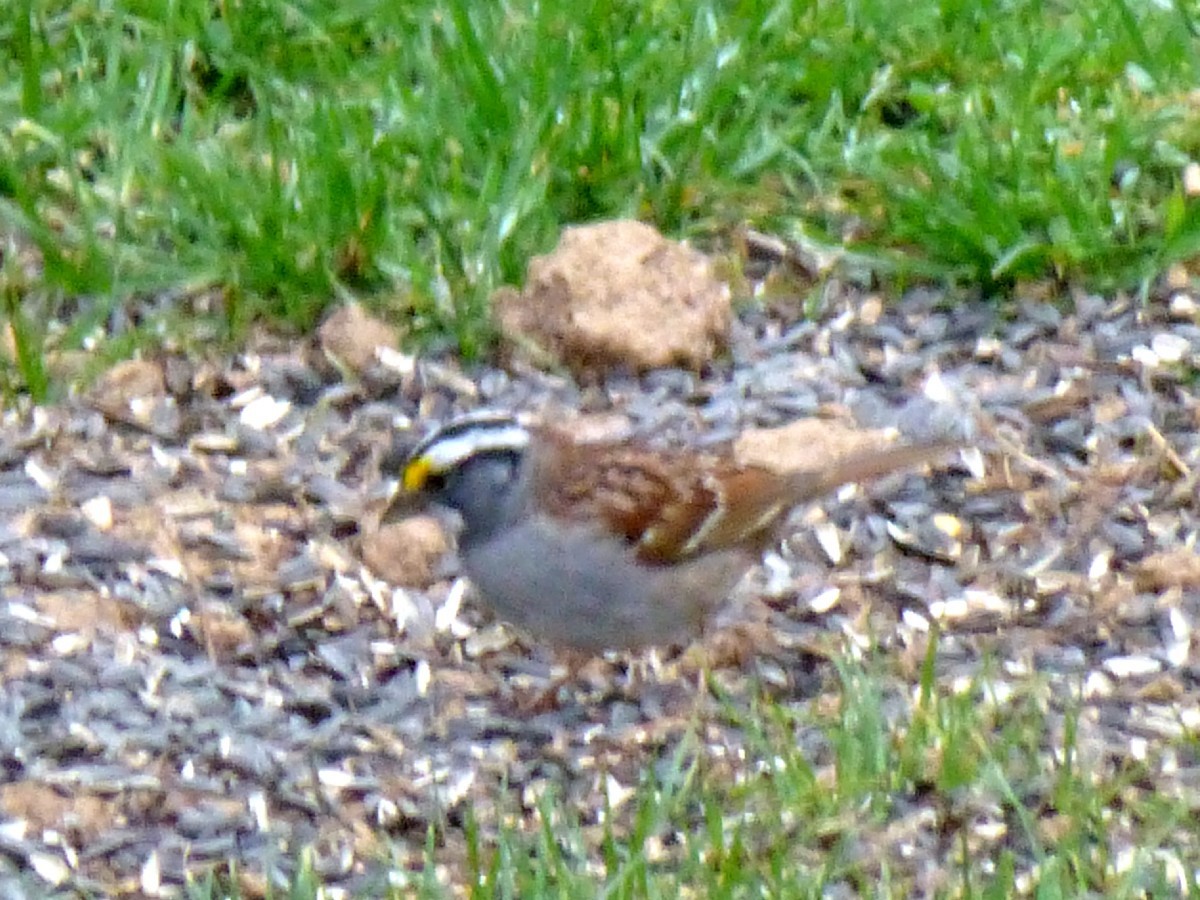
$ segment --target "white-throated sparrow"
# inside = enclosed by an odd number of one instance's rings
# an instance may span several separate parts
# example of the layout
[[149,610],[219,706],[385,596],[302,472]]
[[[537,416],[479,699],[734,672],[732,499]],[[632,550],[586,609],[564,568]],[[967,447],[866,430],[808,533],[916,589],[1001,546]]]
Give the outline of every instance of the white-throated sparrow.
[[868,481],[900,469],[928,462],[956,447],[950,443],[902,445],[850,454],[819,470],[785,473],[738,464],[731,455],[690,450],[662,450],[639,442],[579,443],[559,429],[529,426],[508,415],[475,414],[450,422],[419,444],[404,463],[396,496],[383,519],[394,520],[427,501],[460,514],[459,554],[466,573],[497,616],[566,649],[589,652],[685,642],[698,635],[743,575],[778,537],[789,510],[846,483]]

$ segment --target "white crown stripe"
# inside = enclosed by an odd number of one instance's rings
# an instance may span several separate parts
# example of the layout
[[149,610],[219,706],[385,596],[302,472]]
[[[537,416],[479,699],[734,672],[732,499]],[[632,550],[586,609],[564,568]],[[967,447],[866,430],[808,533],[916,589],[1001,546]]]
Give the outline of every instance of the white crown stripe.
[[496,427],[479,427],[465,430],[459,433],[434,438],[420,455],[426,460],[434,471],[443,471],[453,468],[465,460],[480,453],[498,450],[517,450],[525,448],[529,442],[529,431],[514,423]]

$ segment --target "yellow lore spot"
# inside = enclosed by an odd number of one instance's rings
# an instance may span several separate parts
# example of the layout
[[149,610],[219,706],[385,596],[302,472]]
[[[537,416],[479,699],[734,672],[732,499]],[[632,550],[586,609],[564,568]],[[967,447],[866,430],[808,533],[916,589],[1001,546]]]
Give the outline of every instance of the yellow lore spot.
[[410,462],[405,468],[402,475],[402,485],[405,491],[412,492],[419,491],[425,486],[432,471],[432,467],[427,457],[421,457]]

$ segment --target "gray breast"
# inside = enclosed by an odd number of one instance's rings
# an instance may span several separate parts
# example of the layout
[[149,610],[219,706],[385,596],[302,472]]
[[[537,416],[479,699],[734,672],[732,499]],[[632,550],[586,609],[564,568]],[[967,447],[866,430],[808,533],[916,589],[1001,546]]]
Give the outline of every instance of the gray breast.
[[590,652],[683,642],[693,638],[752,561],[739,551],[715,554],[678,566],[649,566],[637,560],[630,546],[589,526],[563,524],[535,516],[494,534],[488,540],[467,545],[462,551],[464,567],[480,593],[482,601],[501,618],[524,629],[539,639]]

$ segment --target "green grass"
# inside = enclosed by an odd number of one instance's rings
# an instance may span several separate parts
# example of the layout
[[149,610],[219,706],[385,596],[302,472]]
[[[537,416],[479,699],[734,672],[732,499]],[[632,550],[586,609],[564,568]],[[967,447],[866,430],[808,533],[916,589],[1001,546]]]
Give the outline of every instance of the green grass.
[[[482,2],[118,0],[108,3],[12,0],[0,27],[0,289],[15,353],[0,359],[0,387],[42,398],[63,387],[54,352],[84,346],[103,359],[151,342],[237,337],[250,321],[304,331],[343,298],[361,298],[420,340],[451,341],[469,355],[488,349],[487,295],[500,283],[519,283],[530,255],[550,249],[565,223],[636,215],[672,234],[719,241],[738,225],[850,246],[898,284],[918,278],[1003,292],[1028,279],[1140,288],[1172,262],[1191,262],[1200,248],[1200,210],[1181,190],[1182,167],[1200,156],[1200,53],[1193,5],[1177,2],[891,2]],[[1185,804],[1154,789],[1150,765],[1125,759],[1096,773],[1077,764],[1080,703],[1053,706],[1036,680],[998,704],[985,677],[962,692],[935,683],[929,666],[914,698],[898,694],[879,673],[843,663],[836,712],[766,703],[737,723],[748,737],[746,770],[723,770],[685,743],[595,835],[567,804],[548,796],[535,815],[507,829],[483,822],[430,841],[431,865],[444,842],[464,845],[476,896],[673,897],[689,881],[705,896],[816,896],[838,887],[877,897],[908,896],[914,881],[892,832],[915,807],[931,809],[945,860],[943,895],[973,897],[1174,894],[1166,859],[1179,842],[1195,895],[1197,852]],[[800,752],[797,736],[816,733],[825,758]],[[427,897],[441,895],[428,871],[412,877]],[[983,816],[1003,835],[983,841],[973,829]],[[310,877],[293,894],[316,896]],[[221,893],[212,880],[197,896]]]
[[210,312],[221,332],[236,336],[249,320],[305,330],[342,297],[361,297],[419,338],[454,341],[468,355],[488,347],[487,296],[498,283],[520,283],[529,256],[552,246],[565,223],[636,215],[671,233],[719,240],[736,225],[851,245],[886,273],[1002,289],[1020,280],[1049,278],[1136,287],[1200,247],[1200,215],[1181,190],[1182,165],[1199,155],[1200,123],[1191,89],[1200,74],[1193,7],[1112,0],[1083,5],[1051,2],[757,2],[410,2],[291,3],[125,0],[104,4],[13,0],[13,14],[0,22],[0,236],[17,236],[33,266],[7,251],[1,272],[8,316],[31,349],[9,380],[44,395],[47,377],[29,362],[43,347],[100,346],[124,328],[147,340],[196,338],[196,315]]
[[[1127,757],[1079,766],[1078,757],[1096,752],[1076,726],[1089,709],[1078,697],[1039,678],[1021,682],[1013,693],[1000,695],[986,669],[972,684],[949,686],[934,680],[935,649],[930,650],[918,689],[911,691],[880,663],[838,662],[837,682],[825,696],[800,703],[762,702],[748,709],[723,708],[725,733],[740,735],[743,754],[708,753],[697,730],[663,750],[621,809],[581,810],[552,790],[524,809],[505,788],[496,788],[496,821],[482,823],[469,813],[464,826],[429,833],[424,868],[394,871],[390,896],[438,898],[456,895],[432,875],[437,865],[474,898],[675,898],[868,896],[881,898],[931,896],[962,898],[1195,896],[1200,890],[1200,838],[1192,822],[1194,799],[1178,796],[1153,774],[1175,753],[1195,754],[1186,744],[1156,746],[1142,763]],[[285,896],[316,898],[317,885],[308,869]],[[212,878],[192,886],[195,900],[227,895]]]
[[[734,719],[747,737],[745,763],[732,772],[682,748],[665,774],[642,784],[624,836],[615,841],[606,829],[604,878],[580,874],[580,831],[568,829],[564,841],[503,833],[491,853],[505,864],[478,875],[479,897],[672,897],[686,884],[701,897],[751,896],[820,897],[830,891],[885,898],[937,894],[956,897],[1006,897],[1031,892],[1040,897],[1107,896],[1169,895],[1181,890],[1166,862],[1173,858],[1192,866],[1188,890],[1200,890],[1194,867],[1199,849],[1189,827],[1189,806],[1146,788],[1150,765],[1082,773],[1074,766],[1078,733],[1069,725],[1082,706],[1077,700],[1051,701],[1049,685],[1035,681],[1001,702],[991,693],[987,676],[958,691],[934,684],[932,648],[916,698],[895,693],[897,681],[881,669],[840,662],[836,708],[766,703]],[[1117,847],[1124,843],[1139,848],[1132,859],[1117,863]],[[816,760],[799,747],[820,735]],[[1005,830],[980,837],[984,817]],[[542,821],[562,822],[562,809],[543,810]],[[944,865],[941,871],[922,870],[930,861]],[[905,844],[923,848],[906,858]]]

